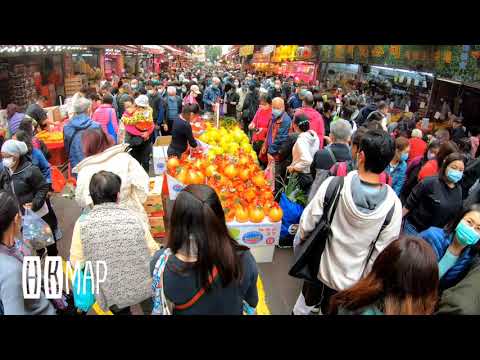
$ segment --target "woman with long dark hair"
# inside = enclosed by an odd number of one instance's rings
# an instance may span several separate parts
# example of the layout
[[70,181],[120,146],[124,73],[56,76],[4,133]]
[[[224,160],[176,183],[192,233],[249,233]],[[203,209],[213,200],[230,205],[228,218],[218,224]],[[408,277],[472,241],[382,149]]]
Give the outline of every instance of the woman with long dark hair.
[[351,288],[340,292],[333,296],[330,303],[330,314],[356,315],[429,315],[433,313],[436,307],[437,299],[439,276],[436,257],[431,247],[424,240],[414,237],[404,237],[394,241],[383,250],[376,259],[370,273]]
[[[188,185],[178,196],[174,204],[171,216],[167,248],[159,251],[152,260],[151,267],[154,279],[154,287],[163,286],[163,291],[174,315],[213,314],[222,314],[241,315],[244,301],[254,309],[258,304],[258,295],[256,287],[258,272],[255,261],[248,248],[239,245],[231,236],[225,222],[224,212],[216,192],[207,185]],[[157,291],[154,300],[154,314],[159,313],[157,307],[163,302]],[[162,272],[161,268],[162,262],[166,264]]]
[[17,247],[21,234],[21,227],[22,221],[18,209],[18,204],[14,196],[8,192],[0,190],[0,315],[56,315],[55,309],[42,291],[38,299],[24,299],[22,287],[22,267],[24,254]]
[[440,287],[442,290],[453,286],[461,280],[468,271],[476,255],[480,249],[479,238],[480,240],[480,204],[475,204],[463,209],[443,228],[432,227],[420,233],[420,236],[430,244],[435,252],[439,264],[440,280]]

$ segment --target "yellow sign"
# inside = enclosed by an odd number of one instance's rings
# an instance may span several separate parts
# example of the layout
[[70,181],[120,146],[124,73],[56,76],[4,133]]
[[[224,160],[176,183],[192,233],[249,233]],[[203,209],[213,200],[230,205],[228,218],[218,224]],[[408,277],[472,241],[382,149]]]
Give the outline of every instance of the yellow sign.
[[240,56],[247,56],[253,54],[254,50],[254,45],[247,45],[240,47],[240,48],[239,52]]

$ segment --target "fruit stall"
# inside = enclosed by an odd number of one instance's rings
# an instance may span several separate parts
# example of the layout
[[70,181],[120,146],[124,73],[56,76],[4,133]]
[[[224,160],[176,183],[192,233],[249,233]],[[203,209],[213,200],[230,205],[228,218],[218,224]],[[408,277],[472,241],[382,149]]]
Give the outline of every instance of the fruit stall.
[[36,134],[36,138],[44,142],[51,155],[49,162],[53,165],[60,166],[64,165],[67,161],[67,159],[64,147],[63,128],[65,124],[65,118],[62,114],[59,107],[55,106],[56,107],[44,108],[47,113],[50,124],[46,130],[41,130]]
[[223,207],[227,224],[231,234],[239,243],[250,248],[257,262],[269,262],[273,260],[274,249],[279,239],[282,215],[282,210],[275,201],[272,189],[272,185],[259,165],[256,154],[251,145],[247,136],[236,123],[228,119],[221,119],[219,129],[207,121],[197,130],[198,140],[201,146],[186,152],[180,159],[174,157],[168,159],[165,152],[171,139],[164,137],[159,138],[153,149],[155,174],[164,174],[166,185],[163,189],[168,195],[169,200],[173,201],[181,190],[189,184],[206,184],[210,186],[217,192]]

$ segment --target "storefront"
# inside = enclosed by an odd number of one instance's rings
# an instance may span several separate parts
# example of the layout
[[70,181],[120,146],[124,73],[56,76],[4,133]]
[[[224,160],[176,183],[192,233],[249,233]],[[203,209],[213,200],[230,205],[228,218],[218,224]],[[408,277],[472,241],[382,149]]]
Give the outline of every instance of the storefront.
[[106,48],[104,58],[104,75],[107,80],[111,80],[113,75],[121,75],[124,70],[124,64],[122,51],[120,49],[112,48]]
[[48,106],[58,105],[65,96],[64,80],[72,71],[71,59],[73,53],[87,51],[87,47],[79,46],[57,45],[53,46],[47,45],[17,45],[13,46],[4,46],[0,47],[0,100],[3,106],[11,102],[17,104],[21,109],[25,109],[33,101],[37,93],[46,96]]

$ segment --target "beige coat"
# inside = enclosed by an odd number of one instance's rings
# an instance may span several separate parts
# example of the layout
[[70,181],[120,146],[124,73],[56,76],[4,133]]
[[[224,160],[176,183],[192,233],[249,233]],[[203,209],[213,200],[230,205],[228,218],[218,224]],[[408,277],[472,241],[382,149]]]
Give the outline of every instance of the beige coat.
[[132,210],[148,225],[148,218],[143,205],[146,201],[149,190],[149,176],[138,162],[129,154],[126,151],[128,144],[120,144],[112,147],[99,154],[86,158],[77,165],[73,170],[74,173],[78,173],[77,186],[75,194],[75,198],[79,206],[83,208],[89,208],[93,206],[93,202],[89,194],[89,186],[92,176],[100,171],[109,171],[118,175],[122,181],[120,193],[120,204],[125,206]]

